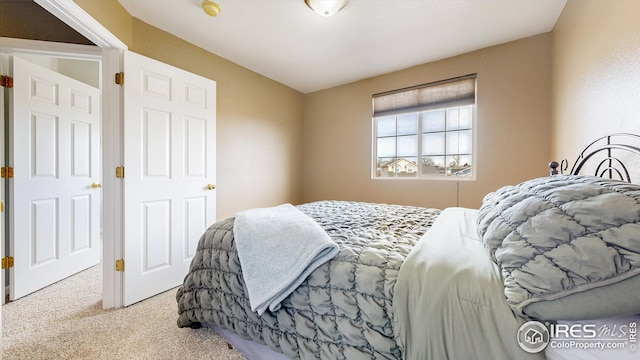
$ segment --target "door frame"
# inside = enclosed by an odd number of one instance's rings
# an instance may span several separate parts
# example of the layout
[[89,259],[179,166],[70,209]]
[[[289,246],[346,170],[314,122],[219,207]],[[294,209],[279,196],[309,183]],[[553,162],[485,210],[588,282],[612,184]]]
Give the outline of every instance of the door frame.
[[[123,138],[123,88],[115,84],[114,77],[116,73],[123,71],[123,56],[128,47],[114,35],[72,0],[35,0],[36,3],[91,41],[97,45],[102,62],[101,86],[102,126],[102,162],[103,192],[102,197],[103,249],[102,253],[103,273],[103,309],[123,307],[123,274],[115,269],[116,259],[123,259],[123,183],[115,177],[115,169],[124,163],[122,142]],[[35,51],[51,50],[55,52],[60,51],[58,46],[64,47],[70,45],[48,42],[39,42],[39,46],[44,47]]]
[[[108,139],[114,136],[110,133],[105,135],[105,131],[113,131],[113,119],[117,118],[107,102],[113,103],[117,99],[107,100],[109,93],[107,89],[111,85],[105,76],[104,61],[104,50],[97,47],[88,45],[68,44],[43,41],[8,38],[0,38],[0,49],[4,54],[15,55],[25,54],[84,60],[102,61],[100,80],[102,117],[101,122],[102,131],[101,142],[103,182],[102,211],[103,236],[102,247],[102,264],[115,264],[115,253],[114,248],[117,242],[113,235],[109,235],[114,222],[113,216],[105,216],[105,211],[110,207],[105,203],[116,195],[111,191],[112,185],[107,187],[106,183],[113,182],[113,178],[107,175],[114,172],[105,173],[108,159],[114,151],[110,146]],[[113,267],[103,266],[103,308],[118,307],[116,299],[121,299],[119,283]],[[5,294],[5,289],[3,286],[2,291],[3,301]],[[110,166],[111,170],[116,166]]]

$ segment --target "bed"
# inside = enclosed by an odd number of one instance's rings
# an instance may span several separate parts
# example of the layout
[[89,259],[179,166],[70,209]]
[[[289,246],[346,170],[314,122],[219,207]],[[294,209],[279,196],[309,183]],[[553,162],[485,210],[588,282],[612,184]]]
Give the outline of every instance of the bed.
[[[266,209],[252,209],[213,224],[202,236],[188,274],[177,294],[179,328],[212,327],[251,359],[542,359],[585,358],[635,358],[635,331],[640,312],[640,185],[631,184],[629,155],[640,159],[640,136],[616,133],[594,141],[582,152],[567,175],[568,162],[550,164],[552,175],[497,189],[486,196],[480,209],[448,208],[443,210],[397,205],[341,201],[321,201],[294,206],[288,204]],[[575,347],[576,337],[563,330],[580,328],[589,336],[596,325],[598,329],[617,329],[615,340],[609,330],[606,343],[615,343],[618,349],[599,353]],[[583,340],[603,340],[600,333],[595,337],[578,339]],[[594,175],[578,175],[593,167]],[[565,341],[574,340],[574,346],[563,348]]]

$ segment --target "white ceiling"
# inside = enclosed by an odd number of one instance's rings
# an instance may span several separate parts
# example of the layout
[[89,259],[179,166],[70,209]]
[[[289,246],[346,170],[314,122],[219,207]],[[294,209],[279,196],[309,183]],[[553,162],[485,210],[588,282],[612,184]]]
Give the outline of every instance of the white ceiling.
[[201,8],[201,0],[117,0],[131,15],[244,67],[305,93],[320,90],[483,48],[551,31],[567,0],[350,0],[346,7],[333,17],[321,17],[309,9],[302,0],[216,0],[222,10],[217,17],[208,17]]

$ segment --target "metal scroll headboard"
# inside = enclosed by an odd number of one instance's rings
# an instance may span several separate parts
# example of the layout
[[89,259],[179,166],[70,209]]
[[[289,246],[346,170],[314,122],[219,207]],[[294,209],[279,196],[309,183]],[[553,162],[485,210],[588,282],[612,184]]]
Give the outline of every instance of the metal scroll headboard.
[[[594,141],[585,148],[579,155],[575,161],[569,173],[571,175],[578,175],[583,169],[586,171],[593,170],[593,175],[613,179],[618,179],[631,182],[631,178],[630,169],[636,170],[640,169],[640,135],[625,133],[615,133],[600,138]],[[559,164],[555,161],[549,164],[551,168],[551,175],[557,175],[559,171],[564,174],[568,167],[568,161],[565,159]],[[640,173],[633,173],[633,175],[640,175]],[[636,164],[631,168],[631,163]],[[589,170],[585,167],[590,166]]]

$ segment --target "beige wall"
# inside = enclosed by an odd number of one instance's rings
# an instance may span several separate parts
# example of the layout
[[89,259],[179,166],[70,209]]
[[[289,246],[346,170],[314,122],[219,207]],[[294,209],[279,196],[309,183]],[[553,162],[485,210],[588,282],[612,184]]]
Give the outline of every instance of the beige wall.
[[579,151],[598,137],[614,132],[628,132],[640,134],[640,22],[638,17],[640,13],[640,0],[569,0],[553,31],[552,86],[552,155],[557,159],[567,158],[572,162]]
[[89,0],[73,0],[88,13],[97,20],[115,36],[130,47],[132,44],[132,18],[124,8],[115,0],[103,0],[99,1]]
[[[420,66],[307,95],[305,99],[304,148],[304,200],[335,199],[395,203],[442,208],[456,205],[477,208],[485,194],[505,184],[514,184],[526,179],[547,175],[550,156],[551,58],[551,35],[548,33]],[[459,181],[459,196],[456,182],[440,180],[371,180],[372,135],[371,100],[372,94],[469,74],[478,73],[477,112],[477,181]]]
[[301,203],[303,198],[302,179],[302,138],[303,94],[186,42],[174,36],[129,16],[115,0],[103,1],[77,0],[77,3],[129,46],[130,50],[217,81],[217,218],[221,219],[234,215],[237,211],[253,207],[272,206],[286,202]]

